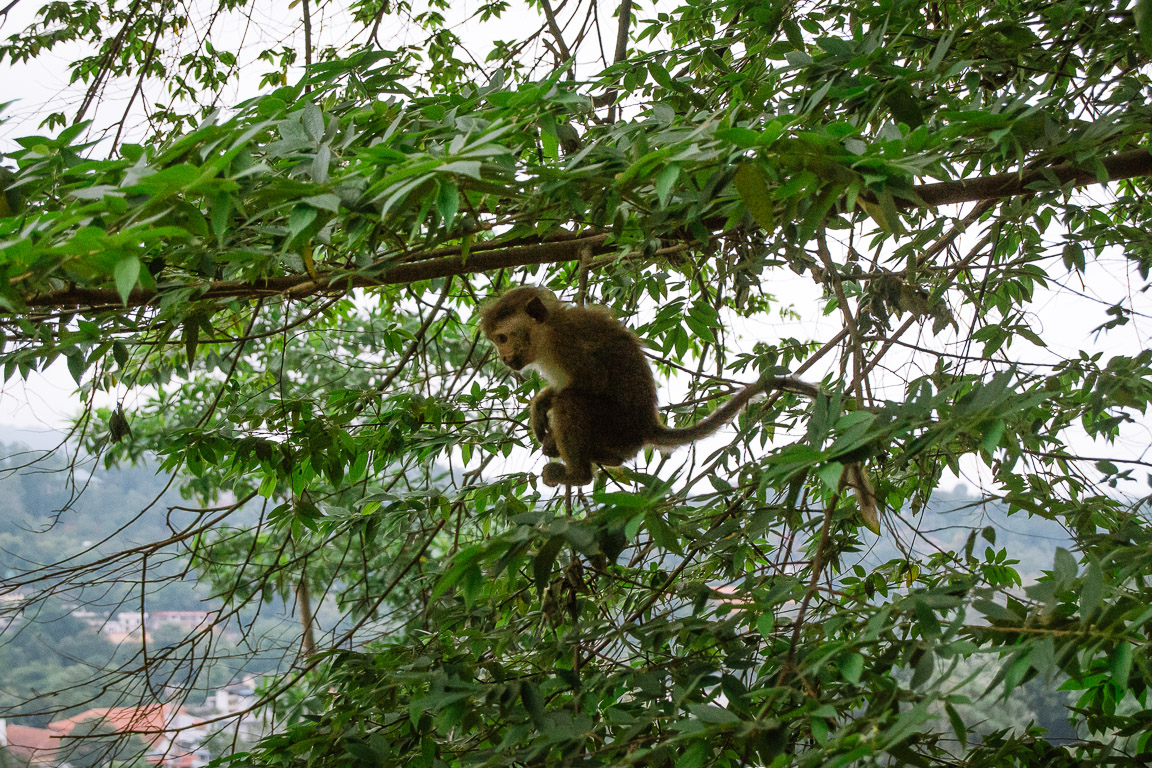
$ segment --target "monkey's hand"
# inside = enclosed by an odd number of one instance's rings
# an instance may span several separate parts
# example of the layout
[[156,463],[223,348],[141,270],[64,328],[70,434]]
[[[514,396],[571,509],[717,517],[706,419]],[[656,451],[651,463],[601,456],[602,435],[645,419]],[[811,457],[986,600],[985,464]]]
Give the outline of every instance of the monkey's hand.
[[555,394],[554,390],[549,387],[541,391],[532,402],[530,412],[531,427],[536,438],[541,445],[544,455],[550,457],[560,456],[552,433],[549,421],[549,414]]

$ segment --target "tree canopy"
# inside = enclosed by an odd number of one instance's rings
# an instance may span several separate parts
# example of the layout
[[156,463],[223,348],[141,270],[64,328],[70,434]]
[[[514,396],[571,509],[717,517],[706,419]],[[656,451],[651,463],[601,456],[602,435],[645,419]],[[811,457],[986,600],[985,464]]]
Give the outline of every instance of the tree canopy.
[[[277,731],[234,760],[245,765],[568,766],[1143,765],[1152,751],[1152,531],[1147,494],[1152,355],[1146,348],[1152,241],[1152,0],[837,1],[487,2],[463,9],[443,0],[296,4],[284,36],[237,33],[285,7],[252,0],[194,4],[91,1],[49,4],[0,44],[0,62],[67,56],[75,92],[49,104],[0,161],[0,361],[6,381],[65,364],[85,402],[66,450],[112,465],[156,459],[196,512],[162,540],[7,575],[3,589],[34,601],[115,567],[135,573],[145,605],[149,558],[177,550],[231,613],[283,599],[300,617],[300,656],[262,695],[279,706]],[[505,371],[476,332],[475,311],[485,298],[518,283],[546,284],[565,300],[609,305],[644,341],[660,380],[669,424],[689,423],[759,376],[789,374],[820,385],[816,399],[777,393],[752,405],[722,437],[666,455],[650,452],[569,494],[544,488],[524,409],[540,382]],[[1036,688],[1061,697],[1067,735],[1046,734],[1019,703]],[[941,515],[933,497],[962,479],[976,491],[965,514]],[[878,518],[848,479],[863,466],[880,505]],[[194,635],[129,671],[178,662]],[[1056,524],[1060,541],[999,538]],[[337,605],[341,621],[319,627],[316,606]],[[1016,567],[1043,548],[1039,573]]]

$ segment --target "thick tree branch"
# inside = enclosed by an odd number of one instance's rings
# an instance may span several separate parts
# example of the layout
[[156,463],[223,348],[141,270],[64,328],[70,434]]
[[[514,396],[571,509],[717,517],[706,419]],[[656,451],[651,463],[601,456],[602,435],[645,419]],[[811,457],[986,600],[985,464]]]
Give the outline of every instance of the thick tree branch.
[[[197,299],[252,298],[281,295],[299,298],[320,293],[391,284],[406,284],[418,281],[522,266],[570,261],[612,253],[607,233],[589,231],[581,233],[561,232],[535,242],[523,240],[474,244],[466,258],[458,245],[405,256],[406,261],[384,262],[364,272],[322,272],[316,280],[308,275],[289,275],[257,281],[220,281],[204,285]],[[1100,182],[1152,176],[1152,152],[1141,149],[1115,155],[1101,161],[1107,178],[1099,178],[1095,170],[1066,164],[1016,173],[914,186],[913,193],[926,207],[998,199],[1034,192],[1033,185],[1045,182],[1086,186]],[[122,306],[117,290],[75,287],[33,296],[25,300],[28,308],[88,307],[114,309]],[[128,297],[128,306],[149,305],[159,300],[159,291],[136,289]],[[913,208],[912,200],[900,200],[898,204]]]
[[[579,238],[512,246],[479,253],[471,253],[466,259],[458,255],[413,262],[379,266],[379,275],[359,273],[321,273],[317,281],[306,275],[282,276],[255,282],[239,281],[223,281],[209,284],[196,299],[253,298],[284,294],[299,298],[331,290],[342,291],[350,288],[412,283],[418,281],[498,269],[579,259],[583,250],[588,247],[595,253],[606,252],[607,234],[597,234]],[[81,306],[113,308],[121,306],[120,295],[113,289],[72,288],[31,297],[26,305],[33,308],[68,306]],[[128,306],[148,305],[159,297],[160,291],[136,289],[128,296]]]
[[305,563],[302,563],[300,575],[295,589],[299,619],[301,626],[301,652],[304,659],[310,659],[316,655],[316,646],[314,630],[314,615],[312,609]]
[[[1099,178],[1093,168],[1066,164],[1030,170],[1020,173],[1008,173],[968,180],[958,180],[915,186],[915,193],[926,206],[934,206],[1005,198],[1032,192],[1032,185],[1054,181],[1063,184],[1071,182],[1076,186],[1085,186],[1106,181],[1115,181],[1130,178],[1152,176],[1152,153],[1147,149],[1137,149],[1106,158],[1101,162],[1107,178]],[[914,207],[916,203],[907,199],[899,202],[905,207]]]
[[622,0],[619,10],[618,29],[613,63],[618,64],[626,58],[631,14],[631,8],[632,4],[631,0]]

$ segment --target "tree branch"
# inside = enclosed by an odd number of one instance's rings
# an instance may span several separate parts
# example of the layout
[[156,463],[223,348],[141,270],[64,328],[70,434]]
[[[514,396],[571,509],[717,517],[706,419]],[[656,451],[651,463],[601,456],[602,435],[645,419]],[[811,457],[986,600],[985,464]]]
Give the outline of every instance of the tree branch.
[[[604,245],[607,234],[596,234],[579,238],[512,246],[479,253],[471,253],[466,260],[459,255],[414,262],[379,266],[380,275],[357,273],[321,273],[316,281],[307,275],[281,276],[253,282],[241,281],[223,281],[209,284],[196,299],[251,298],[285,294],[298,298],[329,290],[344,291],[350,288],[409,283],[436,278],[535,264],[553,263],[579,259],[583,249],[589,248],[595,253],[608,252]],[[32,297],[25,302],[28,307],[84,306],[104,308],[122,307],[119,295],[114,289],[70,288]],[[160,291],[137,289],[129,294],[127,306],[151,305],[160,295]]]
[[[220,281],[202,285],[199,300],[287,295],[296,298],[331,291],[343,292],[352,288],[397,284],[532,265],[571,261],[612,253],[614,248],[606,245],[608,233],[587,231],[579,233],[560,232],[538,241],[524,240],[474,244],[465,258],[459,245],[404,255],[405,261],[383,261],[363,272],[321,272],[315,280],[310,275],[288,275],[256,281]],[[925,207],[1000,199],[1033,192],[1032,185],[1044,182],[1071,183],[1076,187],[1124,179],[1152,176],[1152,153],[1143,148],[1111,156],[1100,162],[1107,178],[1100,178],[1094,169],[1065,164],[1017,173],[913,186],[913,194]],[[124,306],[116,289],[76,287],[30,296],[25,302],[27,308],[87,307],[93,309],[116,309]],[[128,297],[127,307],[155,304],[162,293],[155,290],[134,289]],[[918,204],[911,199],[896,202],[907,209]],[[707,222],[720,228],[723,221]],[[195,286],[179,286],[183,291]]]
[[563,60],[561,64],[567,63],[573,58],[571,52],[563,38],[562,31],[559,26],[549,0],[541,0],[541,5],[544,11],[549,29],[558,47]]
[[631,0],[622,0],[619,11],[618,31],[613,63],[618,64],[626,58],[629,28],[630,27],[631,9],[632,4]]
[[[1147,149],[1138,149],[1105,158],[1101,163],[1107,178],[1100,178],[1094,169],[1083,166],[1064,164],[1015,173],[1008,173],[968,180],[959,180],[920,185],[913,189],[924,205],[934,206],[1005,198],[1032,192],[1031,185],[1055,181],[1062,185],[1072,181],[1076,187],[1131,178],[1152,176],[1152,153]],[[911,200],[900,200],[897,204],[905,208],[916,207],[917,203]]]

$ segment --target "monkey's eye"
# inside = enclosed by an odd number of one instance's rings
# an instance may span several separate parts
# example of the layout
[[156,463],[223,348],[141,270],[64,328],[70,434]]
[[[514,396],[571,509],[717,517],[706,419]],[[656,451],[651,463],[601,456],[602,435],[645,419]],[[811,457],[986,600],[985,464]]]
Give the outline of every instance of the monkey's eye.
[[495,339],[498,344],[503,344],[507,342],[508,338],[506,334],[501,333],[496,335]]

